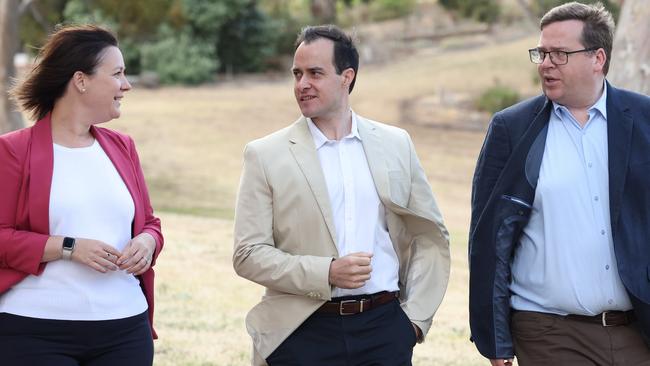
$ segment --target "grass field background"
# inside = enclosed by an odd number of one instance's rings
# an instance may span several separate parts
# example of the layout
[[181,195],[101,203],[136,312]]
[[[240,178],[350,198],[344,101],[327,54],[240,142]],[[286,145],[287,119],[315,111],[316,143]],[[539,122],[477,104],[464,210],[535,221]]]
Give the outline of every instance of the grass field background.
[[[245,315],[262,294],[262,288],[236,276],[231,265],[233,210],[245,143],[288,125],[300,115],[292,95],[292,82],[288,69],[286,75],[252,76],[195,88],[169,87],[153,90],[132,90],[124,100],[121,118],[106,125],[132,135],[136,141],[155,208],[162,221],[166,240],[165,249],[157,263],[155,325],[160,337],[156,342],[155,365],[248,365],[251,345],[244,323]],[[411,134],[451,233],[452,271],[448,291],[425,343],[415,346],[414,365],[488,365],[469,341],[468,313],[467,235],[471,178],[489,118],[487,114],[478,115],[482,126],[468,124],[470,113],[476,120],[476,113],[469,110],[467,101],[495,83],[511,86],[525,95],[533,95],[539,88],[533,84],[534,67],[528,60],[526,50],[536,44],[537,38],[532,36],[499,42],[486,39],[473,42],[471,47],[452,41],[434,48],[425,48],[382,65],[361,66],[356,86],[351,98],[354,110],[363,116],[403,127]],[[433,101],[432,113],[422,112],[420,120],[410,120],[413,102]],[[426,120],[430,114],[436,120]]]

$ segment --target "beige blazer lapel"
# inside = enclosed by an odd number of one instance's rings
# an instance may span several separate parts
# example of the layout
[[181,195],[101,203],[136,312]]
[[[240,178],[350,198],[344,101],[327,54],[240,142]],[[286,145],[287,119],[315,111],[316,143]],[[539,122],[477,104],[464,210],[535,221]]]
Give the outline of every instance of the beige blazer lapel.
[[289,140],[291,144],[290,149],[308,183],[311,190],[314,195],[325,221],[333,242],[336,247],[336,234],[329,197],[325,180],[313,139],[305,118],[301,117],[292,127]]
[[363,118],[357,115],[357,126],[370,171],[380,199],[385,207],[392,203],[390,195],[390,189],[388,171],[388,166],[386,160],[386,155],[382,148],[382,141],[377,129],[374,125]]

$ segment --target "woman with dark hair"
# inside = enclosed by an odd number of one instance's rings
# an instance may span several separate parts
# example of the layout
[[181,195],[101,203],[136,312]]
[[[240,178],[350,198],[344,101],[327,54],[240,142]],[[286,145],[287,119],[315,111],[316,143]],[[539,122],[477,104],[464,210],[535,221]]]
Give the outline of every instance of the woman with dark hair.
[[153,316],[153,265],[164,244],[159,219],[154,216],[135,146],[130,136],[95,126],[119,117],[121,99],[131,86],[125,76],[124,62],[115,37],[110,32],[95,26],[67,26],[59,29],[50,37],[40,52],[35,66],[24,81],[11,91],[11,95],[22,108],[38,120],[33,126],[0,136],[0,357],[2,365],[35,365],[140,366],[152,364],[155,333],[151,327]]

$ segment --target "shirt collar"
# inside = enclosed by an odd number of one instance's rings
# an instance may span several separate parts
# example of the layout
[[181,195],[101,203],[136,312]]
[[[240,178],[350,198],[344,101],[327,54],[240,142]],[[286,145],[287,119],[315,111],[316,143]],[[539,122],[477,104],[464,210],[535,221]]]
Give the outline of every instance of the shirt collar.
[[[607,110],[606,106],[607,92],[607,86],[606,82],[603,82],[603,92],[601,96],[588,110],[589,113],[593,110],[600,112],[604,119],[607,120]],[[553,108],[557,116],[561,116],[561,114],[569,111],[566,107],[553,101]]]
[[[333,140],[329,140],[315,124],[311,118],[306,117],[307,123],[313,139],[317,150],[325,144],[330,141],[335,141]],[[361,137],[359,133],[358,128],[357,115],[351,110],[352,119],[351,128],[351,132],[346,136],[341,139],[355,138],[361,141]]]

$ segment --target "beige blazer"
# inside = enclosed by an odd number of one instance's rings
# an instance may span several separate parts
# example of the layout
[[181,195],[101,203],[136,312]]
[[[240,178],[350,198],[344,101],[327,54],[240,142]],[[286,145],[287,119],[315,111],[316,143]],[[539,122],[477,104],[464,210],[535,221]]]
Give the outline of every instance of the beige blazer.
[[[247,144],[235,213],[233,265],[239,275],[265,287],[266,291],[260,302],[247,314],[246,327],[253,341],[253,365],[266,365],[265,359],[305,320],[320,306],[331,298],[332,288],[328,282],[329,265],[333,258],[338,258],[335,229],[326,184],[306,118],[302,117],[293,124],[272,134]],[[400,262],[399,279],[401,306],[408,316],[426,335],[431,325],[433,316],[442,301],[448,282],[450,267],[448,234],[424,172],[416,155],[411,139],[405,130],[358,117],[358,128],[371,173],[380,199],[385,206],[389,233]]]

